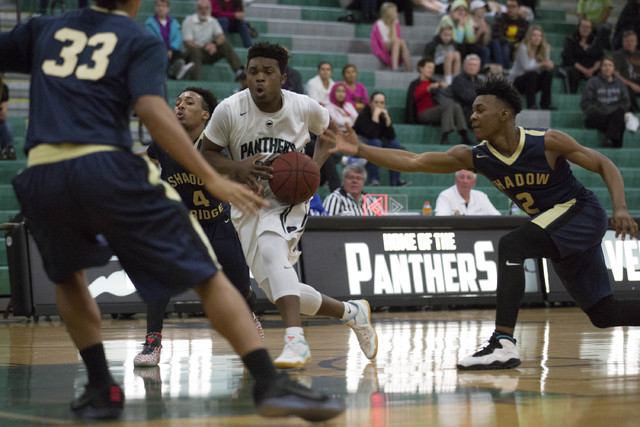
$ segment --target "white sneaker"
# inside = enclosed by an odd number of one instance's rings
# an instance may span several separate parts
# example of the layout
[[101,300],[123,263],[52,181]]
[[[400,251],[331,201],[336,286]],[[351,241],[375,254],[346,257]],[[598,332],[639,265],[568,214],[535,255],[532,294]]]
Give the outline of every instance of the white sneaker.
[[176,79],[179,80],[181,80],[190,69],[195,65],[194,62],[189,62],[181,67],[179,71],[176,75]]
[[277,368],[284,369],[302,368],[303,367],[311,362],[311,353],[307,342],[304,338],[293,335],[285,335],[284,339],[285,343],[284,349],[279,357],[275,359],[274,364]]
[[519,366],[521,362],[519,358],[518,351],[516,347],[516,340],[505,335],[500,335],[494,332],[489,341],[487,346],[472,355],[465,358],[457,364],[457,368],[461,370],[482,370],[505,369],[510,369]]
[[376,357],[378,348],[378,338],[376,333],[370,322],[371,316],[371,311],[368,301],[364,300],[351,300],[347,302],[357,307],[358,311],[355,317],[348,321],[344,322],[345,325],[350,327],[355,333],[361,348],[367,358],[371,360]]

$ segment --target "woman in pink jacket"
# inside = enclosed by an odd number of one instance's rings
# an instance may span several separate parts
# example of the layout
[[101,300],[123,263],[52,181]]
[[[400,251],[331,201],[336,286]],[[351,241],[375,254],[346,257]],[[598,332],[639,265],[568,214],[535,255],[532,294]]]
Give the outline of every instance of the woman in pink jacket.
[[397,7],[394,3],[386,2],[380,6],[380,19],[375,22],[372,28],[370,39],[373,53],[381,59],[386,65],[390,66],[392,70],[397,70],[400,63],[404,62],[408,72],[412,72],[412,65],[409,50],[405,41],[402,37],[400,26],[397,18],[398,16]]

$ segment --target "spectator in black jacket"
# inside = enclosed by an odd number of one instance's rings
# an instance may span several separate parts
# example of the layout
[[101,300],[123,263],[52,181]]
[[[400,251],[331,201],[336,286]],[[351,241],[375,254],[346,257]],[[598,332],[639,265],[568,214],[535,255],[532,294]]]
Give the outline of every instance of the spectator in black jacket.
[[621,48],[623,35],[626,30],[630,30],[634,31],[640,37],[640,0],[627,0],[627,3],[619,15],[619,17],[615,27],[615,31],[612,40],[612,46],[613,50],[617,50]]
[[581,19],[577,29],[571,36],[567,37],[562,53],[562,65],[560,69],[560,74],[564,76],[569,93],[573,94],[577,93],[580,80],[588,80],[596,74],[600,68],[601,64],[601,60],[604,54],[603,50],[593,30],[593,24],[588,19]]
[[[404,149],[396,139],[396,135],[392,123],[391,118],[386,108],[386,96],[380,92],[375,92],[371,97],[370,103],[365,106],[358,116],[354,125],[354,130],[360,139],[370,145],[381,147],[399,149]],[[380,185],[380,180],[378,166],[368,162],[366,166],[369,178],[369,185],[375,186]],[[400,179],[400,173],[395,171],[389,171],[389,181],[391,186],[409,186],[412,182],[406,182]]]
[[628,30],[623,33],[622,48],[617,51],[613,54],[613,59],[615,67],[615,74],[627,87],[629,93],[631,105],[631,109],[634,113],[639,111],[637,99],[640,95],[640,52],[638,49],[638,38],[635,32]]
[[472,113],[472,106],[476,96],[476,89],[480,84],[484,76],[479,75],[481,63],[480,57],[475,54],[470,54],[465,57],[463,64],[463,72],[454,78],[451,87],[454,99],[461,107],[467,123],[467,127],[471,127],[470,117]]

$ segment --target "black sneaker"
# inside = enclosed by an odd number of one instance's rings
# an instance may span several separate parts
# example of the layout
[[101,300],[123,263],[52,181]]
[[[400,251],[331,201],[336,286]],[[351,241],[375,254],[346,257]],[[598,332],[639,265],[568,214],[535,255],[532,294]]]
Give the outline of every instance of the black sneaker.
[[119,418],[123,408],[125,399],[123,390],[120,386],[113,384],[100,389],[90,388],[85,385],[85,392],[79,397],[71,402],[70,406],[72,411],[79,417],[89,419],[115,419]]
[[287,374],[280,374],[263,389],[258,397],[258,388],[254,386],[254,397],[259,415],[267,417],[282,417],[294,415],[312,422],[316,422],[328,420],[337,416],[344,412],[346,408],[343,400],[321,394],[290,379]]
[[16,155],[14,147],[11,144],[3,149],[1,155],[0,154],[0,159],[5,160],[16,160]]
[[259,37],[259,34],[257,30],[248,23],[247,22],[247,26],[250,33],[250,37],[252,38],[256,38]]

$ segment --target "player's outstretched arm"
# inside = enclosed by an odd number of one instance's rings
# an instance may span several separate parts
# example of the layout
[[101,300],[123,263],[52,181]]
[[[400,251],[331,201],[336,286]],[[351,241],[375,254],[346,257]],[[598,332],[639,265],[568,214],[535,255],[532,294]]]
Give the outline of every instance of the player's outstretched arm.
[[342,152],[346,154],[364,158],[377,165],[389,169],[402,172],[446,173],[452,173],[462,169],[473,169],[472,149],[465,145],[457,145],[445,152],[429,152],[418,154],[403,150],[374,147],[360,142],[354,130],[347,124],[347,133],[336,132],[331,129],[327,129],[321,138],[327,140],[331,139],[335,145],[329,152]]
[[599,174],[604,181],[611,196],[613,209],[611,224],[616,232],[616,237],[621,236],[624,241],[626,234],[633,238],[638,231],[638,225],[628,213],[626,203],[623,179],[618,169],[613,162],[601,153],[581,145],[566,133],[549,129],[545,135],[545,149],[559,156],[564,156],[567,160],[588,170]]
[[172,157],[187,169],[202,178],[208,191],[221,200],[230,202],[246,214],[255,215],[259,208],[269,205],[262,198],[243,185],[229,181],[214,170],[200,154],[195,149],[189,137],[163,98],[153,95],[146,95],[139,98],[134,107],[137,115],[148,129],[153,139]]

